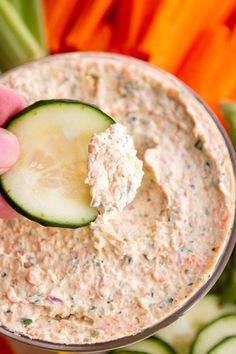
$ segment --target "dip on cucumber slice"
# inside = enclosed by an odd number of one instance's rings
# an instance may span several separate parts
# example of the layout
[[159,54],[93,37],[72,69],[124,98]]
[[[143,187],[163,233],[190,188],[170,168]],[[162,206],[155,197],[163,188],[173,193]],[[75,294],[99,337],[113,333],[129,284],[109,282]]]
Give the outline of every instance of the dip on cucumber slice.
[[10,122],[6,128],[17,136],[21,149],[20,158],[12,169],[0,178],[0,188],[2,194],[11,206],[21,214],[32,220],[36,221],[45,226],[54,226],[72,228],[84,226],[95,220],[98,214],[97,209],[90,207],[91,198],[89,186],[85,184],[87,173],[88,146],[93,134],[103,132],[111,125],[115,123],[113,119],[95,107],[78,101],[68,100],[44,100],[33,104],[17,114]]

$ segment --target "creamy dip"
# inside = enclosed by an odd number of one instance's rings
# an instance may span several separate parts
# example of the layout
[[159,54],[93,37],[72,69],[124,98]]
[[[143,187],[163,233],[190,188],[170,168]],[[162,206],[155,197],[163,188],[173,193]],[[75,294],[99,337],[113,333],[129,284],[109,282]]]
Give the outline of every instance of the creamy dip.
[[120,124],[112,124],[105,132],[93,135],[92,139],[89,145],[88,164],[88,175],[86,182],[90,187],[92,199],[91,206],[96,208],[107,217],[113,217],[124,209],[135,197],[138,188],[140,187],[143,175],[142,167],[143,163],[137,158],[132,137],[126,134],[126,127]]
[[146,328],[155,324],[177,309],[199,289],[210,277],[229,237],[233,221],[235,192],[232,166],[224,140],[207,112],[193,96],[172,77],[144,66],[134,61],[68,54],[29,65],[6,75],[0,81],[21,93],[29,103],[39,99],[56,98],[67,98],[77,99],[94,104],[126,126],[129,134],[133,137],[138,156],[144,162],[144,177],[135,199],[111,220],[100,220],[88,227],[75,230],[42,227],[22,217],[14,220],[0,222],[1,237],[0,244],[0,265],[1,275],[0,298],[0,323],[11,330],[34,338],[63,343],[92,343],[106,341],[137,333]]

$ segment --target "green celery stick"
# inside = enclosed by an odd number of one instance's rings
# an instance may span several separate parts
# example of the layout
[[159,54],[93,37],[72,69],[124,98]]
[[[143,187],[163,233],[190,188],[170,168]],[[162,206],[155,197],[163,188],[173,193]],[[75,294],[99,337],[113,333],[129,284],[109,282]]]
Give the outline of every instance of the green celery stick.
[[217,293],[220,299],[221,303],[225,304],[226,303],[236,303],[236,248],[235,248],[227,265],[219,279],[212,290],[212,291]]
[[[234,302],[236,303],[236,249],[235,249],[228,263],[221,276],[215,285],[213,289],[220,297],[223,303]],[[228,101],[222,103],[220,107],[223,114],[225,118],[229,124],[230,132],[231,139],[236,149],[236,103]]]
[[21,15],[22,11],[22,0],[11,0],[12,3],[16,9],[19,14]]
[[231,303],[236,302],[236,249],[235,249],[230,259],[230,266],[228,270],[228,278],[227,282],[221,292],[221,299],[223,303]]
[[17,11],[32,34],[41,46],[45,51],[46,53],[46,44],[45,23],[42,0],[11,0],[12,3]]
[[6,70],[23,63],[43,56],[45,55],[45,51],[42,49],[33,36],[27,28],[23,21],[19,16],[16,10],[12,4],[7,0],[0,0],[0,70]]
[[[223,273],[220,278],[217,282],[214,288],[219,295],[221,299],[222,303],[232,303],[232,302],[236,303],[236,248],[235,248],[227,265]],[[224,101],[220,107],[222,112],[225,118],[229,124],[230,132],[231,139],[236,149],[236,103],[228,101]]]
[[224,102],[223,102],[220,107],[222,111],[224,116],[228,122],[229,124],[230,129],[230,133],[231,139],[233,143],[235,148],[236,148],[236,103],[228,101]]

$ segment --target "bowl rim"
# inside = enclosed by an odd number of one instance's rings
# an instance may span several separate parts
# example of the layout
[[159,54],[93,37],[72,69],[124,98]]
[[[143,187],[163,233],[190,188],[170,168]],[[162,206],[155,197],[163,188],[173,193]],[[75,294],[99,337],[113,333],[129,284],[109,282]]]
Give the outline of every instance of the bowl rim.
[[[22,334],[17,334],[10,330],[4,326],[0,326],[0,333],[14,340],[27,345],[36,347],[47,350],[69,352],[98,352],[111,350],[132,344],[151,336],[163,328],[175,321],[193,306],[211,289],[218,279],[223,271],[230,257],[236,242],[236,209],[235,207],[230,235],[224,249],[217,262],[212,273],[206,282],[187,300],[177,309],[159,322],[149,327],[134,335],[127,336],[113,340],[89,344],[65,344],[35,339]],[[158,73],[167,77],[182,87],[196,99],[211,118],[223,138],[229,154],[234,175],[234,183],[236,186],[236,154],[232,143],[227,133],[215,114],[198,94],[187,85],[173,75],[160,68],[136,58],[130,57],[125,55],[106,52],[96,52],[91,51],[87,52],[73,52],[50,55],[43,58],[37,59],[26,63],[8,71],[0,75],[0,79],[22,68],[26,68],[36,64],[53,61],[61,57],[74,56],[78,58],[105,59],[136,65],[154,73]],[[236,202],[236,192],[235,194],[234,203]]]

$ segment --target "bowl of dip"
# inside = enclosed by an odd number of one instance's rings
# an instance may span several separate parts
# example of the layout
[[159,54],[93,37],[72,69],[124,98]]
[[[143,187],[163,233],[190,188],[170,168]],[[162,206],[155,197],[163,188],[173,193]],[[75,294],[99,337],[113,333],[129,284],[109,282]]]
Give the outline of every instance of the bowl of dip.
[[209,291],[221,274],[230,256],[236,240],[235,222],[235,153],[229,138],[213,113],[195,93],[172,75],[139,60],[119,55],[96,53],[70,53],[50,57],[24,65],[0,76],[0,82],[14,89],[24,96],[29,104],[40,99],[63,98],[77,99],[97,106],[127,128],[134,141],[139,157],[144,162],[144,177],[135,199],[113,220],[75,230],[43,227],[22,217],[7,221],[0,221],[1,239],[0,332],[13,339],[42,348],[58,351],[69,351],[90,352],[108,350],[133,343],[151,335],[179,318]]

